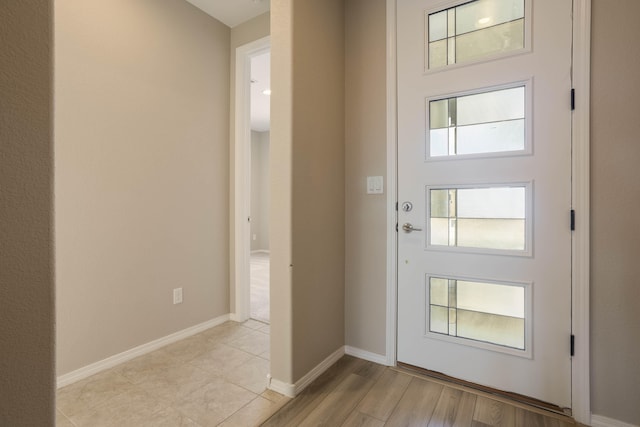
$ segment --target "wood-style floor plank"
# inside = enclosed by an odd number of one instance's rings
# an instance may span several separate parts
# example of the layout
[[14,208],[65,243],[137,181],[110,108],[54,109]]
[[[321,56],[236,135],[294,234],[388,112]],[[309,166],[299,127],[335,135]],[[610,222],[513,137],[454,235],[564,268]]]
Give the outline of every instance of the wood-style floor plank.
[[385,423],[382,421],[363,413],[356,410],[357,411],[353,411],[349,417],[342,425],[342,427],[383,427]]
[[357,368],[367,362],[348,356],[342,358],[310,384],[305,390],[294,399],[289,402],[268,420],[263,425],[269,427],[294,426],[299,425],[309,413],[319,405],[326,395],[332,392],[339,383]]
[[411,376],[394,370],[386,369],[379,379],[363,399],[358,407],[360,412],[381,420],[386,421],[389,417],[405,392],[412,378]]
[[385,425],[390,426],[406,427],[411,426],[425,426],[431,418],[444,387],[442,385],[414,377],[411,381],[407,389],[389,419]]
[[515,408],[516,424],[517,427],[569,427],[574,424],[567,423],[557,418],[547,417],[539,413],[535,413],[521,408]]
[[516,408],[515,411],[516,422],[516,426],[527,427],[545,427],[544,417],[540,414],[533,413],[525,410],[521,408]]
[[364,363],[354,369],[353,373],[373,381],[377,381],[382,375],[386,371],[386,367],[382,365],[375,363],[367,361],[363,361]]
[[477,396],[472,425],[474,427],[481,425],[488,425],[496,427],[511,427],[515,426],[515,407],[511,406],[499,401],[482,396]]
[[471,425],[473,418],[474,410],[476,402],[476,396],[470,393],[448,387],[445,387],[436,406],[429,425],[431,427],[467,427]]
[[312,383],[297,397],[293,399],[262,425],[271,427],[308,426],[380,427],[384,426],[483,427],[576,427],[576,423],[568,417],[516,402],[457,384],[379,365],[351,357],[345,356]]
[[337,386],[332,393],[328,394],[316,408],[300,423],[300,427],[323,426],[340,426],[347,418],[371,387],[373,382],[357,374],[351,374]]

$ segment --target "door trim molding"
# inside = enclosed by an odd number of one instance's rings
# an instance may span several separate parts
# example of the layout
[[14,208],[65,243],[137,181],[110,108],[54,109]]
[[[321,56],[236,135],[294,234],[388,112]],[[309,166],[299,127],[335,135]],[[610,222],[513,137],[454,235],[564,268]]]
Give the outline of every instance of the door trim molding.
[[230,319],[240,322],[247,320],[250,314],[249,282],[250,278],[250,224],[248,220],[250,214],[251,180],[246,178],[250,176],[251,164],[250,96],[250,78],[251,58],[270,49],[270,37],[267,36],[236,48],[235,71],[235,109],[233,113],[235,134],[232,147],[234,171],[231,196],[234,200],[230,205],[232,210],[230,217],[234,220],[233,231],[233,239],[234,253],[232,269],[235,275],[233,281],[235,304],[229,304],[233,311]]
[[386,37],[387,43],[386,53],[387,59],[387,80],[386,84],[387,96],[386,102],[387,114],[387,223],[387,292],[386,327],[386,357],[387,365],[395,366],[397,362],[397,238],[397,182],[397,112],[396,35],[396,0],[387,0],[387,33]]
[[[590,370],[589,347],[590,316],[589,309],[589,271],[590,267],[589,230],[590,163],[589,152],[590,147],[589,130],[590,80],[591,0],[573,0],[573,85],[576,92],[576,108],[572,115],[572,207],[576,210],[578,218],[572,241],[572,330],[575,337],[575,355],[572,360],[572,413],[576,421],[586,424],[591,423],[590,402]],[[388,365],[397,365],[397,234],[395,230],[397,219],[396,205],[397,201],[397,138],[396,9],[397,0],[387,0],[387,174],[388,188],[387,227],[387,270],[386,357]]]
[[572,330],[575,337],[575,355],[572,359],[572,413],[577,422],[591,425],[590,394],[590,222],[590,74],[591,30],[591,0],[573,0],[573,86],[576,92],[575,107],[572,117],[572,209],[575,209],[577,219],[572,241]]

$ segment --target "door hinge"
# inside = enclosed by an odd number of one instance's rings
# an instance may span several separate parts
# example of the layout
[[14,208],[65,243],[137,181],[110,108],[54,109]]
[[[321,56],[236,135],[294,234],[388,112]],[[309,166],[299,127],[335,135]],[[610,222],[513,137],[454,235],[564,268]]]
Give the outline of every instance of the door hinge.
[[398,202],[396,202],[395,205],[395,210],[398,211]]
[[398,232],[398,224],[397,222],[395,228],[396,232]]
[[570,229],[571,231],[575,231],[575,210],[572,209],[570,212]]
[[572,111],[575,110],[575,89],[572,88],[571,91],[571,109]]
[[570,356],[574,356],[575,354],[575,336],[572,334],[570,337]]

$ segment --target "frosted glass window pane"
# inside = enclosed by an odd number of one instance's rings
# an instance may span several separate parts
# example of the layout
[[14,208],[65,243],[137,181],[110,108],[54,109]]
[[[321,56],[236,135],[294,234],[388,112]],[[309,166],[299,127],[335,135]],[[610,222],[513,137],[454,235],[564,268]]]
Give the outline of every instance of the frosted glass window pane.
[[524,17],[524,0],[480,0],[462,5],[456,8],[456,33],[458,35],[496,25],[519,19]]
[[449,220],[445,218],[432,218],[430,223],[431,227],[431,236],[430,240],[432,245],[438,245],[449,246]]
[[458,63],[471,61],[495,54],[521,49],[524,47],[524,19],[518,20],[461,35],[456,37],[456,60]]
[[457,309],[453,308],[449,308],[449,314],[448,321],[449,319],[448,328],[448,334],[452,336],[456,336],[457,334]]
[[491,343],[523,350],[525,349],[525,319],[468,311],[459,309],[457,312],[457,335],[458,337]]
[[503,188],[489,188],[457,189],[457,214],[458,218],[525,218],[525,187],[505,187]]
[[[457,337],[500,345],[522,350],[525,348],[525,288],[522,286],[431,277],[429,281],[430,293],[430,331]],[[442,302],[447,302],[443,307]]]
[[448,334],[448,311],[447,307],[430,306],[430,331],[433,332],[445,334]]
[[445,128],[449,126],[449,110],[448,108],[449,102],[448,98],[443,100],[435,101],[431,101],[429,106],[430,110],[430,129],[434,129]]
[[429,15],[429,41],[431,42],[447,38],[447,11],[443,11],[441,12]]
[[447,63],[450,64],[455,64],[456,62],[456,43],[454,38],[450,38],[449,40],[448,38],[447,53]]
[[433,42],[429,44],[429,68],[437,68],[442,67],[447,65],[447,41],[448,40],[444,39],[439,41]]
[[456,8],[452,8],[447,11],[448,12],[447,19],[447,36],[450,37],[454,37],[456,34]]
[[457,219],[457,246],[462,247],[507,250],[525,250],[525,221],[514,219]]
[[[428,15],[428,38],[429,61],[428,68],[432,69],[489,56],[498,53],[507,52],[524,48],[524,33],[525,5],[524,0],[474,0],[461,5]],[[434,42],[445,42],[438,45]]]
[[457,125],[460,126],[475,124],[522,119],[525,117],[525,87],[517,87],[513,88],[481,93],[457,98]]
[[448,297],[448,280],[439,278],[430,278],[430,304],[435,305],[439,305],[444,307],[448,307],[449,298]]
[[457,308],[462,309],[506,316],[524,318],[524,300],[525,296],[523,287],[498,284],[457,280]]
[[[478,154],[517,151],[522,151],[526,148],[525,119],[525,86],[489,91],[475,94],[430,101],[428,99],[430,138],[430,150],[431,156]],[[444,133],[434,133],[433,130],[449,128],[447,148],[445,152]]]
[[431,218],[449,218],[449,194],[448,190],[431,190]]
[[[457,134],[456,153],[461,155],[468,154],[490,153],[516,151],[525,149],[525,119],[514,120],[457,127]],[[435,142],[439,148],[442,143],[436,134]],[[432,131],[432,134],[437,131]]]
[[441,156],[445,156],[449,155],[449,132],[448,128],[430,130],[430,156],[434,157]]
[[486,249],[511,250],[526,250],[526,187],[491,187],[487,188],[429,189],[429,204],[430,244],[440,246],[453,246]]

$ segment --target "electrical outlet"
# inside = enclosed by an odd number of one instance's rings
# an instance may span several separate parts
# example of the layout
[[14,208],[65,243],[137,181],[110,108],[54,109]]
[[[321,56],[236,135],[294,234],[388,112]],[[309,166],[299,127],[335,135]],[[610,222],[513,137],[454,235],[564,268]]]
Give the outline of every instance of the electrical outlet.
[[183,291],[182,287],[178,288],[175,288],[173,291],[173,304],[181,304],[183,301]]
[[252,237],[253,241],[257,240],[257,235],[255,234],[254,233]]

